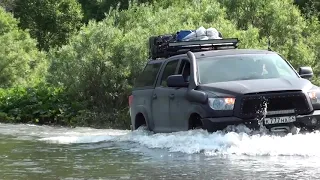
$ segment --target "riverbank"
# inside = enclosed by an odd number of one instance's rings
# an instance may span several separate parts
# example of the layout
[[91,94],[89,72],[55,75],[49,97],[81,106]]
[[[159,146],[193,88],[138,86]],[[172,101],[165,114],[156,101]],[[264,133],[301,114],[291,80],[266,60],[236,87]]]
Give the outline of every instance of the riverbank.
[[66,89],[59,87],[53,87],[47,84],[42,84],[37,86],[25,88],[26,87],[19,87],[4,89],[0,89],[0,122],[17,124],[18,123],[29,123],[39,125],[61,126],[72,127],[91,127],[100,129],[103,128],[130,129],[130,118],[127,109],[120,111],[116,111],[112,113],[106,109],[106,113],[101,109],[97,110],[97,107],[92,106],[88,106],[87,102],[76,99],[66,92]]

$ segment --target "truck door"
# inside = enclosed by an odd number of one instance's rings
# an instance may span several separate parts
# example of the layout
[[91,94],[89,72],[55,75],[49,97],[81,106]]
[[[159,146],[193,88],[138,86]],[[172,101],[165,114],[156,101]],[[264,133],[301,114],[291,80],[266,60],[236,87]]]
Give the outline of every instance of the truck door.
[[[176,131],[187,130],[188,128],[188,118],[189,120],[188,114],[188,110],[191,104],[190,103],[186,98],[188,88],[184,87],[182,88],[176,88],[174,91],[174,96],[172,99],[170,103],[170,116],[172,128]],[[178,73],[176,74],[182,74],[186,82],[188,82],[190,78],[190,70],[191,68],[190,63],[188,59],[182,59],[178,69]]]
[[187,55],[188,57],[182,59],[182,60],[179,66],[179,70],[178,74],[182,74],[186,81],[190,82],[189,83],[189,87],[187,88],[176,88],[174,93],[174,97],[171,102],[170,107],[170,115],[173,131],[187,130],[189,124],[188,119],[189,121],[189,117],[188,111],[191,105],[191,104],[187,99],[186,97],[190,91],[190,90],[195,89],[198,85],[199,83],[198,68],[196,60],[194,54],[188,51]]
[[174,93],[175,89],[170,87],[167,87],[166,83],[167,77],[176,73],[178,64],[179,63],[179,59],[172,59],[167,61],[159,77],[160,77],[157,83],[157,85],[153,92],[152,99],[152,118],[154,122],[155,127],[154,130],[156,132],[168,132],[172,131],[172,129],[170,119],[170,102]]

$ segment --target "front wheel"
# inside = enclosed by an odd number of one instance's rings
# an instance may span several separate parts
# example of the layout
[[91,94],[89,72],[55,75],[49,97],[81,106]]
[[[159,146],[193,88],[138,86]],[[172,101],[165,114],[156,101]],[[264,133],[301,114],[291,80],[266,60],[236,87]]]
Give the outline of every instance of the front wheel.
[[196,129],[203,129],[203,124],[201,120],[201,117],[198,115],[192,115],[189,120],[189,130]]

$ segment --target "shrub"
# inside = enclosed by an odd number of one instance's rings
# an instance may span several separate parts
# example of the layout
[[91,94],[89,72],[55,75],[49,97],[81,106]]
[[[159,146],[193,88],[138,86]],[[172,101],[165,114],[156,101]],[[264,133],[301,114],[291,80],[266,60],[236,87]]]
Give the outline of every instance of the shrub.
[[79,110],[83,109],[83,106],[77,102],[72,101],[67,94],[64,93],[64,89],[60,87],[51,87],[45,84],[40,84],[37,86],[29,88],[23,87],[17,87],[5,89],[0,89],[0,106],[1,112],[0,117],[0,121],[4,122],[17,123],[29,123],[48,124],[71,125],[77,122],[72,122],[72,118],[76,116]]

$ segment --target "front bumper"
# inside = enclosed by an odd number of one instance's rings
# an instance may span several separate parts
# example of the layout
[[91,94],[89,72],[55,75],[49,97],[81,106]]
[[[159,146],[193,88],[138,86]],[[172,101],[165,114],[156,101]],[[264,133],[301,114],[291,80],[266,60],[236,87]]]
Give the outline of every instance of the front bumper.
[[[234,125],[238,125],[242,124],[253,130],[257,130],[261,127],[260,126],[257,120],[253,119],[243,119],[236,117],[221,117],[217,118],[202,118],[203,128],[209,131],[210,132],[212,132],[225,129],[227,126]],[[310,130],[320,129],[320,110],[316,110],[312,113],[307,115],[300,115],[296,116],[296,121],[291,123],[285,123],[269,125],[265,125],[265,127],[269,129],[278,126],[292,126],[292,125]]]

